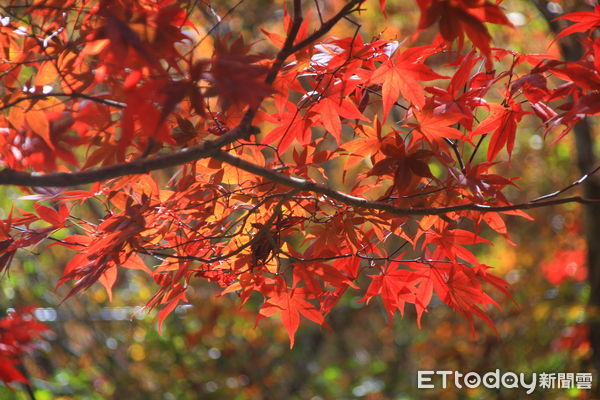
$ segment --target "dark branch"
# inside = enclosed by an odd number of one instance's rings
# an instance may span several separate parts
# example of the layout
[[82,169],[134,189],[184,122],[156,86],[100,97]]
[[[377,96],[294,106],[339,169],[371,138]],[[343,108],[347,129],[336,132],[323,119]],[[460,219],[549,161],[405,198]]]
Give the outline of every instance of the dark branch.
[[61,172],[46,174],[34,174],[6,168],[0,172],[0,185],[8,185],[50,187],[70,187],[78,185],[92,183],[122,176],[148,173],[150,171],[163,169],[180,165],[213,156],[220,148],[242,138],[258,132],[255,127],[241,125],[232,129],[215,140],[204,142],[198,145],[175,152],[113,165],[76,172],[68,173]]
[[256,165],[224,152],[220,151],[214,154],[214,158],[232,165],[236,167],[282,185],[299,190],[322,194],[348,205],[360,208],[383,211],[398,215],[443,215],[451,212],[464,211],[498,212],[530,209],[575,202],[584,204],[593,203],[600,203],[600,199],[586,199],[579,196],[542,201],[538,199],[529,202],[502,206],[492,206],[480,204],[470,203],[444,207],[412,208],[401,208],[388,203],[368,200],[339,192],[324,185],[304,179],[288,176],[267,168]]
[[105,99],[77,92],[70,93],[54,92],[49,93],[33,94],[18,98],[10,102],[0,106],[0,111],[7,109],[16,105],[22,102],[30,100],[42,100],[51,97],[83,98],[88,100],[109,106],[119,108],[125,108],[127,104],[109,99]]

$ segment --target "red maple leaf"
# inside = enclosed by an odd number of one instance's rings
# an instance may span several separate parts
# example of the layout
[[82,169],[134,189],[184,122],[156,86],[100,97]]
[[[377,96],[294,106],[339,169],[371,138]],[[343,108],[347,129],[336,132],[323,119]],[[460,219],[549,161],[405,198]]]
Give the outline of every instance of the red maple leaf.
[[565,249],[559,249],[552,255],[552,259],[542,265],[542,270],[545,277],[551,284],[558,285],[568,278],[577,281],[581,281],[585,280],[587,276],[586,259],[586,255],[584,249],[577,249],[573,250]]
[[257,321],[264,317],[270,317],[279,312],[281,320],[288,334],[290,341],[290,348],[293,348],[295,334],[298,329],[301,315],[320,325],[324,324],[324,318],[322,313],[312,304],[306,299],[312,296],[306,292],[305,288],[291,288],[284,284],[284,286],[272,291],[269,295],[268,299],[260,309]]
[[475,335],[473,316],[477,317],[485,322],[495,330],[494,323],[480,306],[494,305],[498,307],[498,304],[485,293],[481,285],[477,280],[469,268],[461,264],[452,264],[448,271],[443,273],[437,273],[437,279],[433,280],[436,293],[441,300],[463,315],[471,327],[472,334]]
[[432,144],[440,144],[444,142],[444,138],[453,139],[459,139],[464,138],[465,135],[459,130],[449,126],[457,123],[459,121],[465,117],[461,114],[449,113],[436,113],[432,110],[427,108],[422,110],[414,110],[414,115],[417,120],[418,124],[407,124],[407,126],[411,126],[415,128],[414,133],[418,134],[428,142]]
[[596,6],[593,12],[574,12],[557,18],[554,20],[563,19],[575,22],[576,23],[564,29],[556,36],[554,40],[557,40],[563,37],[576,33],[590,32],[595,29],[600,27],[600,6]]
[[300,112],[292,102],[287,102],[284,109],[279,110],[278,114],[264,114],[264,119],[277,125],[263,138],[262,143],[267,144],[272,144],[276,145],[280,152],[284,151],[296,140],[299,144],[306,145],[311,142],[311,133],[312,119],[303,117]]
[[209,96],[217,95],[223,108],[226,109],[233,105],[247,106],[245,105],[256,106],[261,99],[271,93],[271,88],[263,81],[267,71],[267,67],[258,63],[263,58],[256,54],[247,54],[251,46],[246,46],[241,38],[229,46],[222,42],[215,42],[215,55],[211,61],[211,66],[209,79],[214,85],[205,93]]
[[29,383],[27,379],[17,368],[20,362],[20,356],[27,350],[32,348],[34,341],[40,338],[40,334],[48,329],[45,325],[35,319],[32,314],[34,307],[31,306],[11,313],[0,321],[0,380],[6,384],[13,382]]
[[372,280],[361,302],[368,304],[373,297],[380,295],[382,299],[384,307],[388,314],[390,324],[396,311],[400,311],[403,316],[405,307],[406,302],[415,304],[420,303],[421,298],[416,296],[417,286],[419,275],[408,269],[402,269],[402,263],[389,263],[383,272],[378,275],[369,275]]
[[510,158],[514,145],[515,137],[518,123],[524,115],[529,113],[522,110],[521,103],[510,101],[508,107],[498,104],[490,104],[490,113],[471,134],[472,137],[478,135],[491,133],[490,143],[488,148],[487,161],[493,161],[505,145]]
[[495,76],[482,75],[488,78],[488,82],[478,82],[476,78],[479,75],[471,76],[474,67],[476,63],[480,58],[476,56],[475,50],[455,61],[452,65],[460,65],[456,72],[452,77],[447,89],[429,86],[425,90],[434,95],[433,100],[435,114],[444,113],[452,113],[461,115],[462,117],[458,122],[471,131],[474,119],[473,110],[478,107],[485,105],[486,103],[483,97],[488,90]]
[[447,42],[452,42],[457,39],[459,40],[459,48],[462,47],[465,33],[476,47],[480,49],[484,54],[489,54],[491,37],[484,24],[485,22],[503,25],[512,26],[510,22],[497,4],[493,4],[485,0],[455,0],[451,1],[443,0],[417,0],[421,12],[421,16],[419,24],[419,29],[425,29],[429,27],[439,20],[439,29],[442,36]]
[[383,109],[384,121],[395,103],[401,95],[412,104],[418,108],[422,108],[425,104],[425,91],[419,81],[428,81],[438,79],[445,79],[446,77],[436,73],[428,66],[423,63],[425,58],[429,53],[422,48],[414,48],[401,52],[396,52],[396,54],[381,65],[372,75],[370,81],[376,84],[382,84]]

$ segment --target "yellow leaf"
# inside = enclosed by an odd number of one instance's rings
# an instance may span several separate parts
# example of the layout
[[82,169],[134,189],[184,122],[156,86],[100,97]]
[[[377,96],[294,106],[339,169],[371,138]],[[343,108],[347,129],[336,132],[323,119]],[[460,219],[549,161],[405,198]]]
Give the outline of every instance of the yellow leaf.
[[58,77],[58,72],[55,67],[52,61],[47,61],[42,64],[37,73],[34,83],[35,86],[44,86],[49,85],[54,82],[55,82]]
[[50,133],[49,122],[45,112],[41,110],[30,110],[25,113],[25,119],[32,130],[38,135],[43,138],[46,143],[52,148],[54,148],[50,138]]
[[24,123],[25,117],[24,109],[21,107],[17,105],[10,108],[9,117],[8,115],[8,120],[12,126],[16,129],[20,129],[22,128]]

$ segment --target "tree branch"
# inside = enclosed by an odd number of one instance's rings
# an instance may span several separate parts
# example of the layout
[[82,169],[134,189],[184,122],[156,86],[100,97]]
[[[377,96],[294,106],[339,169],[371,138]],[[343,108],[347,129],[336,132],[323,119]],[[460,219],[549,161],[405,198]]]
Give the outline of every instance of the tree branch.
[[[8,168],[0,171],[0,185],[9,185],[51,187],[68,187],[95,182],[122,176],[147,173],[152,171],[171,167],[213,156],[221,148],[241,138],[247,137],[259,131],[250,125],[254,115],[255,109],[249,109],[244,116],[240,124],[215,140],[201,144],[172,153],[107,166],[83,171],[68,173],[52,173],[40,175],[13,170]],[[349,13],[364,0],[352,0],[347,4],[330,19],[322,24],[320,28],[300,42],[293,45],[302,21],[300,1],[294,1],[294,11],[293,22],[283,47],[276,57],[275,61],[265,79],[266,83],[272,83],[287,57],[305,47],[324,35],[340,20]],[[103,99],[79,93],[50,93],[48,94],[36,94],[18,99],[0,108],[4,109],[29,99],[42,99],[48,96],[64,97],[80,97],[123,109],[127,104]]]
[[160,155],[150,158],[138,159],[133,161],[120,163],[108,166],[70,173],[61,172],[45,174],[34,174],[15,170],[8,168],[0,171],[0,185],[8,185],[50,187],[68,187],[95,182],[128,175],[143,174],[155,170],[163,169],[180,165],[212,156],[222,147],[242,138],[258,132],[258,128],[241,124],[214,140],[205,142],[198,145],[171,153]]
[[33,94],[18,98],[10,102],[0,106],[0,111],[7,109],[20,103],[24,101],[33,100],[41,100],[45,99],[49,97],[57,97],[80,98],[86,99],[95,102],[109,106],[119,108],[125,108],[128,104],[108,99],[105,99],[81,93],[75,92],[71,93],[53,92],[48,93]]
[[[536,208],[573,202],[582,203],[600,203],[600,199],[588,199],[578,196],[548,200],[581,182],[576,182],[565,189],[540,197],[525,203],[501,206],[492,206],[472,203],[443,207],[413,208],[401,208],[389,203],[368,200],[340,192],[315,182],[285,175],[273,170],[249,162],[221,150],[221,148],[239,139],[257,133],[257,128],[250,125],[253,115],[253,110],[249,110],[240,124],[215,140],[204,142],[195,146],[167,154],[77,172],[65,173],[34,174],[6,168],[0,172],[0,185],[10,185],[48,187],[70,187],[109,179],[127,175],[143,174],[152,171],[176,166],[206,158],[211,157],[285,186],[299,190],[322,194],[348,205],[366,209],[379,210],[398,215],[441,215],[451,212],[470,210],[484,212],[497,212]],[[295,39],[302,21],[300,2],[294,1],[294,17],[284,45],[266,77],[266,82],[272,83],[286,58],[291,54],[305,47],[325,34],[340,20],[353,11],[364,0],[352,0],[330,19],[324,22],[318,30],[298,43],[294,44]],[[111,100],[103,99],[79,93],[50,93],[48,94],[36,94],[18,99],[0,108],[7,108],[25,100],[40,99],[50,96],[61,97],[77,97],[99,102],[114,107],[123,108],[125,104]]]
[[364,2],[364,0],[352,0],[345,6],[335,15],[330,19],[323,23],[320,28],[303,40],[299,42],[290,48],[289,52],[292,54],[311,44],[313,42],[317,40],[331,30],[339,21],[352,12],[356,11],[355,7],[360,4]]
[[538,199],[529,202],[503,206],[492,206],[480,204],[470,203],[444,207],[410,208],[401,208],[388,203],[367,200],[340,192],[318,183],[311,181],[282,174],[273,170],[249,162],[223,151],[217,151],[213,157],[218,160],[282,185],[299,190],[322,194],[348,205],[360,208],[383,211],[398,215],[442,215],[452,212],[463,211],[498,212],[530,209],[575,202],[584,204],[595,203],[600,203],[600,199],[586,199],[579,196],[542,201]]
[[539,197],[528,202],[510,205],[498,206],[470,203],[444,207],[410,208],[397,207],[389,203],[368,200],[340,192],[319,183],[286,175],[271,169],[254,164],[220,150],[220,148],[248,134],[255,133],[252,126],[245,131],[240,125],[215,140],[173,153],[83,171],[70,173],[55,173],[39,175],[8,169],[0,170],[0,185],[38,186],[43,187],[71,187],[77,185],[91,183],[122,176],[140,174],[175,166],[209,157],[221,161],[279,184],[298,190],[322,194],[348,205],[360,208],[384,211],[398,215],[443,215],[451,212],[464,211],[497,212],[530,209],[575,202],[583,204],[600,203],[600,199],[587,199],[580,196],[575,196],[559,199],[543,200],[563,192],[563,190]]

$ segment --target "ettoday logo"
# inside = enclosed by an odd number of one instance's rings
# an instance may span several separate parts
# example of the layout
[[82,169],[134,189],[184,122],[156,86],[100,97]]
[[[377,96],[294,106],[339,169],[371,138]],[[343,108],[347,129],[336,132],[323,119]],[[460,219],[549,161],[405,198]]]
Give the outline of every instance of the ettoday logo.
[[[527,394],[533,393],[537,388],[546,389],[560,388],[565,389],[575,388],[587,390],[591,389],[592,383],[592,375],[589,373],[535,373],[527,374],[523,373],[503,372],[497,369],[482,375],[476,372],[469,372],[464,374],[460,372],[447,370],[439,371],[418,371],[417,378],[417,388],[424,389],[447,388],[450,381],[453,382],[454,386],[459,389],[466,388],[476,388],[482,386],[491,389],[498,389],[502,388],[511,389],[521,389],[525,390]],[[439,378],[435,379],[436,374]]]

